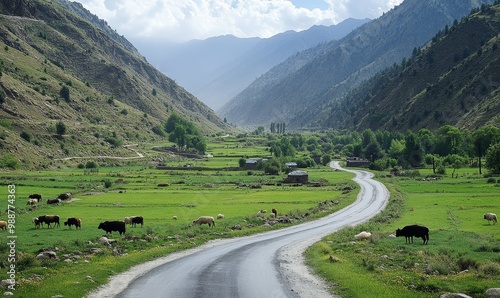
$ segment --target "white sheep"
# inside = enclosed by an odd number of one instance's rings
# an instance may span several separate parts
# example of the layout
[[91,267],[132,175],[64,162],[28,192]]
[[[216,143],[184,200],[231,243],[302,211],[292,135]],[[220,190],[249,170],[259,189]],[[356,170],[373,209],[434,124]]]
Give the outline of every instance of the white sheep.
[[218,214],[217,217],[217,219],[223,219],[225,217],[224,214]]
[[259,216],[267,212],[267,210],[262,209],[257,212],[257,216]]
[[274,213],[270,213],[269,216],[270,219],[275,219],[276,215]]
[[132,217],[125,217],[124,220],[125,224],[130,224],[128,225],[132,224]]
[[214,217],[210,216],[200,216],[198,219],[194,220],[193,219],[193,224],[199,225],[206,224],[210,227],[214,226],[215,228],[215,222]]
[[172,218],[173,220],[177,220],[178,218],[178,217],[174,215]]
[[369,232],[363,231],[358,234],[354,236],[356,240],[367,240],[371,238],[372,234]]
[[498,216],[494,213],[485,213],[483,217],[483,218],[487,220],[490,225],[490,221],[493,221],[493,224],[498,224],[497,217]]

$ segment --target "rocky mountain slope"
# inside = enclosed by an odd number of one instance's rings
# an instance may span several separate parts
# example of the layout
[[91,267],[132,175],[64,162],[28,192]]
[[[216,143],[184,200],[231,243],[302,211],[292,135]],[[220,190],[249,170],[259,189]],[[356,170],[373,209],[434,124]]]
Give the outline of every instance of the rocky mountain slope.
[[10,153],[28,167],[50,165],[55,159],[70,156],[90,156],[119,153],[122,144],[147,142],[161,139],[158,129],[174,111],[194,122],[206,133],[215,133],[230,129],[212,110],[170,79],[150,65],[124,37],[118,35],[102,21],[84,9],[79,3],[62,0],[55,1],[37,0],[10,0],[0,2],[0,71],[0,145],[3,153]]
[[260,78],[219,110],[219,114],[231,122],[243,127],[267,126],[273,122],[285,122],[288,129],[301,129],[306,127],[312,129],[321,129],[317,118],[325,105],[339,98],[345,93],[383,69],[396,63],[400,63],[403,58],[411,56],[413,49],[422,46],[447,25],[451,25],[453,21],[469,14],[471,9],[485,3],[492,3],[492,0],[453,0],[405,0],[402,4],[388,12],[381,17],[358,28],[341,40],[324,45],[314,53],[310,50],[299,53]]
[[340,100],[332,101],[320,109],[324,111],[317,117],[314,126],[341,128],[354,128],[360,130],[367,128],[404,131],[408,129],[418,129],[423,128],[434,129],[447,124],[455,125],[462,128],[474,129],[487,124],[500,126],[500,3],[491,7],[485,6],[459,22],[439,32],[423,49],[414,51],[413,56],[399,65],[390,68],[380,73],[369,81]]

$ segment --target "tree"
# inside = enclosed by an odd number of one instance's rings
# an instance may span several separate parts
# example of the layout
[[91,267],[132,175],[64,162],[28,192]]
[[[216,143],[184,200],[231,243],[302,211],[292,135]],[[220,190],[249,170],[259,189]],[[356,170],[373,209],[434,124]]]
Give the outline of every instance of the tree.
[[479,174],[482,174],[482,158],[486,153],[488,149],[493,141],[500,138],[500,129],[490,125],[488,125],[476,130],[473,134],[473,138],[474,152],[478,159]]
[[369,143],[364,150],[364,154],[365,158],[366,158],[372,162],[377,159],[381,158],[383,154],[382,151],[382,150],[378,142],[376,141],[372,141],[374,142]]
[[410,131],[408,131],[406,136],[405,139],[405,147],[404,152],[405,158],[409,163],[412,167],[420,167],[424,158],[424,152],[422,147],[417,136],[417,135]]
[[497,142],[489,147],[486,154],[486,161],[485,166],[489,169],[490,169],[493,174],[500,174],[500,142]]
[[328,165],[331,161],[331,156],[327,154],[324,154],[321,158],[321,163],[324,165]]
[[69,86],[64,85],[61,89],[60,92],[60,96],[67,102],[71,101],[70,100],[70,91],[68,87]]
[[66,132],[66,125],[61,121],[60,121],[56,123],[56,132],[59,136],[63,136]]
[[194,124],[183,118],[179,114],[173,113],[167,120],[164,126],[165,127],[165,131],[169,133],[169,141],[176,143],[180,150],[185,150],[194,149],[200,153],[204,153],[206,150],[206,144],[202,136]]

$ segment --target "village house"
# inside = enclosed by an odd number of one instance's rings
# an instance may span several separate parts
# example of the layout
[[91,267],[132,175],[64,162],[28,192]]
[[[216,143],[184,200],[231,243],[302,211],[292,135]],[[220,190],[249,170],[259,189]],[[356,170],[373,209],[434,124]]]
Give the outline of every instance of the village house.
[[308,173],[304,171],[298,170],[296,170],[289,173],[288,174],[287,178],[284,179],[284,182],[291,183],[296,183],[307,184],[308,182]]
[[367,167],[370,165],[370,161],[363,158],[357,157],[348,157],[346,160],[346,166],[349,167]]

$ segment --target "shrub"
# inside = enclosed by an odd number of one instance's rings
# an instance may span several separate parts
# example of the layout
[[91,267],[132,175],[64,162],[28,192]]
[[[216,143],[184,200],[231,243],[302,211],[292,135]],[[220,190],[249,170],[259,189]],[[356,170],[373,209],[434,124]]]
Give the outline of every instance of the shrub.
[[110,188],[113,184],[113,182],[112,181],[108,179],[109,180],[105,180],[104,183],[104,187],[106,188]]
[[89,169],[94,168],[98,168],[98,164],[94,161],[88,161],[85,166],[85,168]]
[[27,141],[27,142],[31,142],[31,135],[28,133],[24,131],[22,133],[21,131],[20,137]]
[[6,92],[5,94],[4,90],[0,90],[0,104],[2,104],[6,101],[5,100],[7,97]]
[[0,157],[0,168],[6,168],[17,169],[20,167],[20,163],[16,156],[14,154],[10,153],[6,153]]

